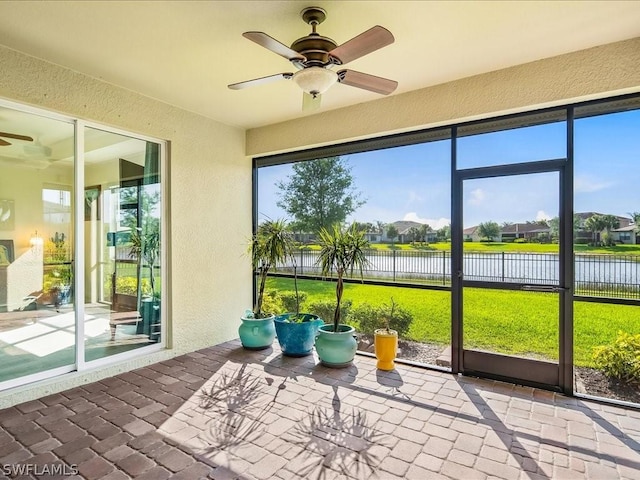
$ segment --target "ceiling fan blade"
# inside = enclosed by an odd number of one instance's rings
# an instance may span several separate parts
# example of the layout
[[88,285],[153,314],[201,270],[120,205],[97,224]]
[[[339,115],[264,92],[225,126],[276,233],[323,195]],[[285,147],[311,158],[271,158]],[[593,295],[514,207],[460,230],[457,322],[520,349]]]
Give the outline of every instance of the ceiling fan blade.
[[4,132],[0,132],[0,137],[10,138],[15,139],[29,141],[33,141],[33,138],[29,136],[15,134]]
[[319,109],[321,104],[321,94],[314,95],[304,92],[303,93],[303,101],[302,110],[306,112],[314,111]]
[[0,138],[0,146],[6,146],[11,145],[11,143]]
[[240,82],[228,85],[228,88],[234,90],[244,89],[245,88],[274,82],[283,79],[290,79],[293,77],[293,73],[282,73],[278,74],[267,76],[245,81]]
[[339,64],[345,64],[386,46],[393,43],[395,39],[391,32],[380,26],[375,26],[337,47],[330,51],[329,54]]
[[397,88],[398,82],[384,78],[352,70],[345,69],[338,72],[338,82],[347,85],[367,90],[385,95],[392,93]]
[[278,41],[277,40],[262,32],[249,31],[241,34],[246,38],[279,55],[291,61],[304,61],[307,59],[297,52]]

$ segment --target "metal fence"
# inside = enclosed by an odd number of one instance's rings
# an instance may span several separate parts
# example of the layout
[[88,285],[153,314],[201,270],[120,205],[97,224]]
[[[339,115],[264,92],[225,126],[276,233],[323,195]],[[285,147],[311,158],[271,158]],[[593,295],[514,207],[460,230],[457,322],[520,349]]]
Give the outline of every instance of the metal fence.
[[[546,253],[469,252],[463,255],[464,280],[538,284],[559,284],[559,261],[558,254]],[[575,291],[577,295],[635,299],[640,299],[640,255],[596,254],[575,254]],[[369,265],[364,272],[365,278],[392,281],[414,282],[430,285],[451,286],[451,255],[450,251],[370,250],[367,254]],[[321,275],[321,270],[317,263],[319,251],[310,249],[301,249],[296,255],[297,272],[301,275]],[[286,268],[291,270],[292,264],[287,263]]]

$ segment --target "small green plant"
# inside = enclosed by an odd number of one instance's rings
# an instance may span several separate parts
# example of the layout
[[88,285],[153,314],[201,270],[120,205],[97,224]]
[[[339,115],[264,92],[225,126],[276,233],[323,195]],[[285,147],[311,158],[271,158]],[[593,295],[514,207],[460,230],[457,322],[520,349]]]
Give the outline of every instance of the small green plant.
[[[384,326],[383,328],[385,329],[387,334],[389,334],[391,329],[390,328],[390,324],[392,320],[393,318],[394,320],[394,313],[396,305],[393,299],[393,297],[391,297],[391,304],[389,308],[389,312],[383,312],[382,315],[381,320]],[[383,305],[383,309],[386,310],[386,307],[385,309]]]
[[596,366],[604,372],[607,376],[619,379],[629,383],[634,382],[640,382],[640,334],[633,335],[620,330],[616,339],[612,345],[608,345],[595,347],[593,357]]

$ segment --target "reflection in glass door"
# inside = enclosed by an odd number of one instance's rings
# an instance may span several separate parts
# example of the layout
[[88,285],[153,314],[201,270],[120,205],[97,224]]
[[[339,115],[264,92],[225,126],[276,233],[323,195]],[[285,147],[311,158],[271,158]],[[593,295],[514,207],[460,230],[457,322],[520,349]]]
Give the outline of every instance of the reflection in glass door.
[[466,373],[475,372],[485,376],[513,380],[532,385],[559,386],[560,382],[559,359],[564,276],[561,268],[560,241],[562,235],[560,217],[560,170],[540,171],[539,166],[532,167],[533,173],[527,173],[527,165],[514,168],[470,170],[461,174],[463,242],[461,269],[461,296],[462,370]]
[[85,361],[96,360],[158,343],[161,339],[161,280],[161,241],[160,232],[161,220],[160,161],[158,144],[94,128],[85,128],[84,256],[85,274],[84,332]]

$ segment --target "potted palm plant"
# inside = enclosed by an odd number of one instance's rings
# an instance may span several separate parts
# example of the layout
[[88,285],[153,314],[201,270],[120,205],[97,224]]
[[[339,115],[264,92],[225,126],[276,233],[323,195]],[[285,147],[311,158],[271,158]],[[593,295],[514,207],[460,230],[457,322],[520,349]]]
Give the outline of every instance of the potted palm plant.
[[260,224],[256,232],[251,238],[249,243],[248,252],[251,258],[254,271],[258,273],[258,289],[255,304],[253,310],[247,310],[241,318],[241,324],[238,331],[241,342],[244,348],[254,350],[260,350],[270,347],[275,337],[274,316],[272,312],[262,312],[266,281],[269,271],[279,263],[284,263],[290,255],[290,239],[285,220],[269,220]]
[[369,244],[363,232],[358,230],[356,224],[345,230],[337,224],[332,226],[330,230],[323,228],[320,232],[320,245],[321,249],[318,261],[324,276],[328,276],[335,272],[336,276],[336,304],[332,323],[320,327],[315,345],[317,352],[322,364],[329,367],[343,367],[351,364],[357,349],[357,343],[353,335],[355,331],[353,327],[341,323],[341,304],[344,287],[344,278],[345,274],[353,275],[354,270],[358,270],[362,280],[363,270],[369,263],[366,254]]
[[69,250],[66,244],[66,234],[55,231],[55,235],[50,237],[46,254],[46,262],[47,266],[44,284],[51,297],[52,302],[57,311],[61,305],[65,305],[71,302],[72,278],[72,269],[69,254]]
[[158,222],[152,221],[147,221],[144,225],[133,230],[131,234],[131,245],[129,254],[131,258],[136,258],[139,266],[139,272],[144,263],[148,269],[149,277],[150,295],[146,295],[142,299],[142,281],[141,274],[138,275],[138,288],[139,310],[142,318],[142,322],[138,324],[137,333],[147,335],[155,341],[159,340],[157,333],[160,317],[161,296],[159,291],[156,291],[155,282],[155,274],[154,270],[160,256],[160,248],[161,244],[159,226]]
[[300,296],[298,288],[297,275],[297,266],[293,252],[293,245],[291,245],[290,253],[294,274],[295,306],[294,311],[275,316],[274,320],[277,337],[279,343],[282,351],[285,356],[298,357],[306,356],[312,353],[316,335],[319,327],[324,323],[318,316],[310,313],[300,313]]

